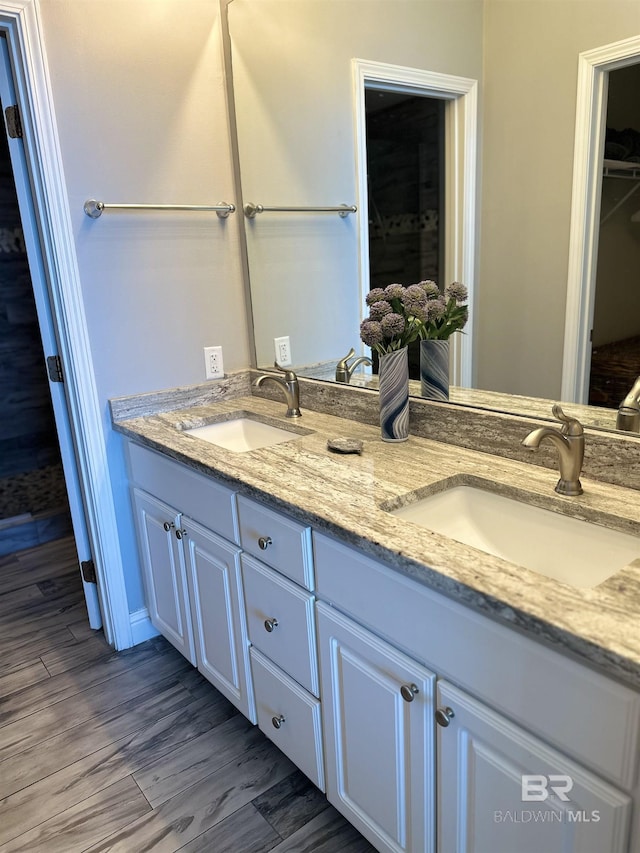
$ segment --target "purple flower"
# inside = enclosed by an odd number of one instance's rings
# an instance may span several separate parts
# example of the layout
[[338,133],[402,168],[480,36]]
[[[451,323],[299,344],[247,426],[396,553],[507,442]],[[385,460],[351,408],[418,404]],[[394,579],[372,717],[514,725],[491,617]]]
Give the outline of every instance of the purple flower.
[[367,305],[371,305],[375,302],[385,299],[385,290],[381,288],[374,288],[367,293],[365,301]]
[[446,311],[446,303],[443,296],[427,301],[427,308],[428,322],[443,318]]
[[385,339],[389,339],[401,335],[405,328],[406,323],[404,317],[402,315],[395,313],[390,313],[383,317],[380,323],[382,333]]
[[394,283],[387,286],[384,290],[385,297],[387,300],[396,299],[402,299],[405,292],[405,288],[402,284]]
[[380,322],[368,318],[363,320],[360,326],[360,336],[363,342],[368,346],[374,348],[383,342],[383,334]]
[[370,318],[373,320],[381,320],[386,315],[392,312],[392,307],[388,301],[384,300],[380,300],[370,305]]
[[410,285],[405,291],[402,297],[402,302],[406,311],[410,314],[414,314],[425,306],[427,299],[425,292],[419,285]]
[[425,301],[423,305],[412,307],[412,314],[418,322],[424,324],[428,322],[429,316],[429,304],[431,303]]
[[454,282],[445,287],[445,296],[449,299],[453,298],[458,303],[466,301],[468,297],[468,291],[465,285],[459,282]]
[[425,280],[418,283],[418,286],[421,287],[427,296],[428,299],[436,298],[440,295],[440,291],[437,284],[432,280]]

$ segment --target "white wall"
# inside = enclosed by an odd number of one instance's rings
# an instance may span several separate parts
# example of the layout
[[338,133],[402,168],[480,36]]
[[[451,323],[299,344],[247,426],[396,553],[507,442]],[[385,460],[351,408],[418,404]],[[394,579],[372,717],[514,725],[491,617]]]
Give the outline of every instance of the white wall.
[[[320,206],[356,202],[354,105],[351,60],[357,58],[479,79],[482,69],[482,0],[391,0],[232,0],[229,12],[243,194],[245,200],[269,205]],[[262,214],[249,226],[251,285],[258,364],[273,361],[273,336],[290,335],[294,365],[307,364],[326,359],[336,360],[359,342],[360,295],[358,289],[358,219],[368,215],[362,210],[356,216]]]
[[479,388],[558,399],[561,381],[568,261],[578,54],[640,33],[640,2],[630,0],[485,0],[485,38],[482,203],[479,295],[476,322],[477,384]]
[[93,222],[82,212],[85,199],[93,197],[106,202],[159,203],[214,203],[234,200],[223,77],[218,5],[212,0],[41,0],[43,29],[98,392],[102,410],[131,611],[143,605],[120,438],[110,428],[107,401],[112,397],[204,381],[203,345],[222,345],[226,372],[249,366],[249,346],[238,247],[238,216],[222,221],[213,213],[137,213],[107,212]]

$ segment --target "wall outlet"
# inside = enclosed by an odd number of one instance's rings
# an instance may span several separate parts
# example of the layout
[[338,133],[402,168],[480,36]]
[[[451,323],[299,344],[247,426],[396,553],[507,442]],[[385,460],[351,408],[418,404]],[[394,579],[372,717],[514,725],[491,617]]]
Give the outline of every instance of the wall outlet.
[[222,350],[222,346],[204,347],[205,369],[206,379],[224,378],[224,372]]
[[282,336],[284,337],[274,338],[275,354],[276,360],[280,366],[288,366],[292,365],[291,354],[290,340],[289,336]]

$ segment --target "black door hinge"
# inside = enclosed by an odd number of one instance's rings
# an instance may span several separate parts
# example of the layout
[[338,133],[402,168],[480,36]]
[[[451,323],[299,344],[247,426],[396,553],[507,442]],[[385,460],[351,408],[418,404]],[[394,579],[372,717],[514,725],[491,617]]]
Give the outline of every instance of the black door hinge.
[[81,561],[81,569],[82,577],[85,582],[90,583],[97,584],[97,578],[96,574],[95,567],[93,560]]
[[46,359],[49,378],[53,382],[64,382],[61,361],[59,355],[50,356]]
[[5,110],[6,125],[9,138],[23,138],[23,130],[19,110],[17,105],[7,106]]

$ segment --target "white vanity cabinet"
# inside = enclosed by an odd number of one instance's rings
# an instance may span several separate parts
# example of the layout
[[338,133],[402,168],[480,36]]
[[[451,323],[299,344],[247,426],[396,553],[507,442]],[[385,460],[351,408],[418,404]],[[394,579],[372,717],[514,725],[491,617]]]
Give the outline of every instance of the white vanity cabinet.
[[459,689],[441,680],[438,684],[438,785],[438,826],[439,850],[443,853],[515,853],[605,853],[627,853],[631,802],[630,797]]
[[[381,851],[411,850],[455,853],[633,853],[630,831],[632,798],[638,799],[640,695],[576,662],[430,590],[369,557],[322,534],[313,533],[328,793],[329,800]],[[423,701],[425,741],[411,747],[410,711]],[[418,763],[426,783],[423,807],[411,801],[414,764]],[[412,681],[419,689],[411,703],[404,703],[399,690],[411,690]],[[554,796],[533,800],[536,779],[540,788]],[[428,741],[437,722],[436,748]],[[523,783],[523,776],[534,776],[531,789]],[[566,802],[552,789],[569,792]],[[435,795],[428,787],[435,777]]]
[[435,846],[435,802],[434,703],[435,675],[373,634],[320,601],[317,606],[318,634],[320,649],[328,798],[378,850],[433,853]]
[[130,443],[129,450],[130,475],[133,483],[132,494],[149,614],[153,625],[218,689],[252,722],[256,721],[254,696],[250,673],[248,640],[242,588],[235,493],[218,483],[145,448]]
[[137,488],[132,488],[132,495],[149,617],[154,627],[194,665],[196,664],[195,650],[189,605],[185,565],[181,555],[180,544],[174,535],[181,525],[181,517],[176,509]]
[[249,649],[241,581],[240,549],[190,519],[183,519],[182,532],[196,651],[197,666],[200,672],[250,720],[256,722],[255,705],[250,674]]
[[241,496],[238,501],[241,542],[244,550],[241,560],[249,639],[251,643],[250,653],[259,727],[321,790],[325,789],[323,758],[322,729],[317,657],[310,528],[271,510],[252,500]]

